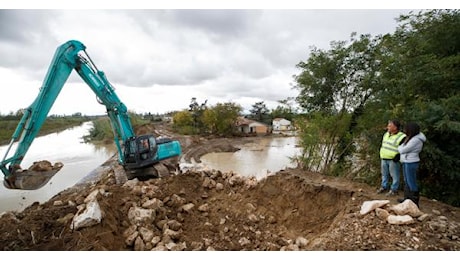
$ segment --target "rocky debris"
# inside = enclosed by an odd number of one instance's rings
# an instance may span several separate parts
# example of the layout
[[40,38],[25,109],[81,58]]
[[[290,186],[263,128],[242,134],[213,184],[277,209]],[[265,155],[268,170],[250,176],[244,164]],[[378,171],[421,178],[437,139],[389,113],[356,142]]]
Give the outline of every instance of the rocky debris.
[[389,205],[390,201],[388,200],[374,200],[372,201],[366,201],[362,204],[360,212],[361,215],[365,215],[374,210],[377,216],[382,219],[388,221],[388,223],[400,225],[405,224],[410,224],[414,223],[413,217],[418,217],[423,215],[423,212],[421,212],[415,203],[410,200],[406,200],[402,203],[395,205],[390,205],[387,209],[397,215],[391,214],[387,210],[380,208]]
[[[188,202],[184,197],[187,193],[184,188],[178,192],[161,199],[156,198],[156,194],[161,192],[160,186],[152,185],[147,185],[136,180],[130,180],[122,186],[128,187],[135,193],[141,196],[140,201],[144,201],[141,205],[133,204],[128,213],[128,217],[130,226],[123,234],[127,248],[132,246],[135,251],[142,250],[215,250],[215,246],[212,246],[214,238],[207,238],[204,243],[200,241],[191,241],[188,246],[186,241],[180,241],[184,235],[184,231],[181,223],[190,215],[198,214],[206,217],[211,212],[210,203],[204,202],[198,203]],[[205,193],[200,196],[205,199],[209,196],[207,191],[223,192],[224,183],[233,187],[237,186],[243,189],[248,189],[253,186],[253,178],[243,178],[232,173],[222,174],[217,171],[200,173],[202,181],[201,186]],[[248,238],[244,237],[238,240],[239,246],[246,246],[251,243]],[[247,217],[252,222],[257,222],[259,218],[252,214]],[[176,216],[168,216],[168,212],[171,208],[175,209]],[[224,225],[226,222],[226,218],[221,218],[218,225]],[[205,222],[204,225],[210,228],[214,226],[211,222]],[[222,234],[223,238],[227,240],[232,240],[229,238]],[[224,232],[229,232],[230,228],[224,228]],[[263,231],[258,231],[261,235]]]
[[[449,207],[449,211],[445,211],[445,205],[428,214],[413,219],[413,224],[393,225],[386,220],[390,214],[391,203],[370,211],[366,215],[361,214],[361,206],[369,200],[368,194],[356,186],[337,185],[335,180],[291,168],[259,181],[230,172],[224,173],[218,171],[188,172],[142,181],[135,179],[117,185],[114,171],[109,171],[98,181],[62,192],[43,204],[35,203],[21,212],[7,212],[0,217],[1,250],[133,250],[137,251],[214,250],[290,251],[304,250],[460,250],[460,229],[458,209]],[[96,200],[100,210],[100,221],[76,228],[75,221],[85,210],[97,208]],[[388,214],[386,219],[379,217],[384,211]],[[441,212],[449,213],[448,217]]]
[[[225,173],[208,169],[193,169],[177,170],[177,161],[171,160],[160,166],[161,178],[139,179],[128,179],[113,157],[91,176],[77,185],[61,192],[45,203],[34,203],[21,212],[6,212],[0,215],[0,250],[57,250],[61,251],[78,250],[146,251],[203,250],[237,251],[244,250],[258,251],[335,250],[357,251],[368,250],[392,251],[411,250],[452,251],[460,250],[460,209],[422,197],[420,203],[422,215],[413,218],[413,223],[400,225],[391,224],[386,220],[399,209],[390,210],[392,201],[371,209],[366,209],[366,214],[361,214],[364,202],[389,199],[375,194],[375,188],[367,185],[296,169],[287,169],[270,175],[260,180],[244,177],[232,172]],[[243,144],[257,139],[208,139],[179,136],[187,162],[197,161],[202,153],[222,149],[236,149]],[[100,211],[100,222],[76,229],[72,225],[75,218],[89,208],[90,201],[97,201]],[[165,167],[170,171],[166,175]]]

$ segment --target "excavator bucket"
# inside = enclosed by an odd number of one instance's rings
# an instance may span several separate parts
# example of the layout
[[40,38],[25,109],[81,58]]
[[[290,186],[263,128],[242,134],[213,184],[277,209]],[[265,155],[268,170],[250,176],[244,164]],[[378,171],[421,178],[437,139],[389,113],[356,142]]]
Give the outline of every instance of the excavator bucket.
[[34,190],[38,189],[42,187],[49,182],[52,177],[63,167],[63,164],[59,162],[53,165],[47,161],[40,161],[38,162],[34,162],[34,164],[26,170],[18,169],[14,173],[4,180],[4,186],[9,189]]

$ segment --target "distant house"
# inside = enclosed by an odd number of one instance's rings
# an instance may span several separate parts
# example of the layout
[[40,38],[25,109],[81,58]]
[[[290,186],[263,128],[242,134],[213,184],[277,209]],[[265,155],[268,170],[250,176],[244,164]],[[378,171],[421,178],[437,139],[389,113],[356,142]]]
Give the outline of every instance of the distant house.
[[265,134],[270,133],[270,127],[266,124],[249,119],[243,117],[239,117],[237,120],[236,126],[238,131],[243,133],[250,134]]
[[288,120],[283,118],[274,118],[272,122],[273,131],[289,131],[293,130],[292,127],[291,121]]

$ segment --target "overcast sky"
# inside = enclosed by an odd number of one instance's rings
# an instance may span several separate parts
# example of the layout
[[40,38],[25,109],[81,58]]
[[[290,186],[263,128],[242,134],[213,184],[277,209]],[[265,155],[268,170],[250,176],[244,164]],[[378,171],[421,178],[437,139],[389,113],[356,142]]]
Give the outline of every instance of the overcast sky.
[[[295,66],[301,61],[306,61],[312,46],[322,49],[328,49],[332,41],[349,40],[351,32],[375,35],[395,32],[397,24],[395,19],[401,14],[408,14],[410,9],[329,9],[315,10],[249,9],[229,10],[195,9],[83,10],[61,9],[29,10],[0,9],[0,114],[6,114],[29,106],[36,98],[55,51],[58,46],[72,39],[81,41],[97,67],[105,73],[122,102],[132,111],[158,113],[187,109],[193,96],[200,103],[208,99],[208,105],[233,101],[248,110],[255,102],[264,101],[268,108],[275,108],[279,100],[297,96],[297,92],[292,88],[294,75],[300,72]],[[70,114],[78,112],[88,115],[105,114],[105,107],[98,103],[94,94],[74,71],[64,86],[49,114]]]

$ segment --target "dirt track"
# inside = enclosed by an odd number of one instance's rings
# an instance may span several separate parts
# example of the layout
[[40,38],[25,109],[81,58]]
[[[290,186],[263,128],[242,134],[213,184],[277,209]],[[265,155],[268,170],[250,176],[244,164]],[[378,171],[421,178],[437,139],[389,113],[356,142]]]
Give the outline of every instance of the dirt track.
[[[295,169],[281,171],[258,182],[252,178],[244,178],[234,173],[224,173],[217,171],[189,171],[144,181],[131,180],[121,185],[118,176],[121,168],[113,161],[109,161],[99,180],[66,190],[41,205],[37,203],[20,212],[10,212],[0,216],[1,250],[205,250],[449,250],[460,250],[460,209],[422,197],[420,204],[422,211],[429,214],[427,219],[408,225],[392,225],[372,213],[359,215],[360,207],[364,201],[387,198],[382,195],[375,195],[375,188],[341,179],[328,177]],[[99,207],[103,213],[101,223],[73,231],[72,218],[88,204],[84,199],[95,190]],[[198,158],[205,151],[224,149],[237,149],[236,145],[229,145],[226,139],[203,140],[181,137],[185,156]],[[178,164],[176,160],[166,162],[169,166]],[[138,218],[142,212],[148,212],[148,217]],[[396,204],[396,197],[391,197],[391,204]],[[231,144],[237,144],[236,140],[232,140]]]

